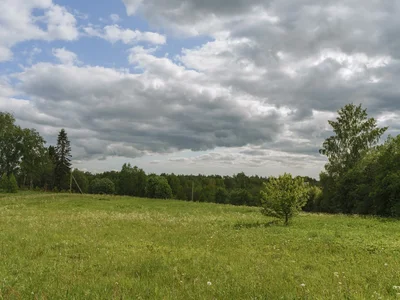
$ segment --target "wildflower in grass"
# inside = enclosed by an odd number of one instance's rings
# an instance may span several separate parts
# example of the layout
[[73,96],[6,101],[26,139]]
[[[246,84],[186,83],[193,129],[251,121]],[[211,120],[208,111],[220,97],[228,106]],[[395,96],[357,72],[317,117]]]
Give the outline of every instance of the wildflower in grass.
[[388,266],[387,262],[386,264],[385,262],[384,266]]
[[212,284],[209,280],[207,283],[208,286],[211,286]]
[[400,290],[400,286],[393,286],[393,289],[398,290]]
[[305,284],[303,283],[299,285],[302,287],[305,287]]
[[339,277],[339,273],[338,272],[334,272],[334,276],[337,277]]

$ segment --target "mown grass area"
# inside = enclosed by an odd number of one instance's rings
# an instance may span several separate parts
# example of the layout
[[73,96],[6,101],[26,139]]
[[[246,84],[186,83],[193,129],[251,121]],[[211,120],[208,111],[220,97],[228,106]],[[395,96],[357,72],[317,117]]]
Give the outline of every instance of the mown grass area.
[[261,215],[257,208],[227,206],[212,204],[105,196],[56,194],[19,194],[15,195],[0,195],[0,299],[302,299],[390,299],[398,297],[400,282],[400,223],[394,220],[341,216],[302,214],[290,226],[268,225],[271,220]]

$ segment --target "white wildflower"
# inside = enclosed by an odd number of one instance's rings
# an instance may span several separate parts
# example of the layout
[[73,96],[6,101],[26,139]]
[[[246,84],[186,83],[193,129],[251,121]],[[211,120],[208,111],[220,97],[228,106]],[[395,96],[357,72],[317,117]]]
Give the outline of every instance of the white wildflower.
[[209,280],[207,283],[208,286],[211,286],[212,284]]
[[299,285],[302,287],[305,287],[305,284],[303,283]]
[[339,273],[338,272],[334,272],[334,276],[337,277],[339,277]]

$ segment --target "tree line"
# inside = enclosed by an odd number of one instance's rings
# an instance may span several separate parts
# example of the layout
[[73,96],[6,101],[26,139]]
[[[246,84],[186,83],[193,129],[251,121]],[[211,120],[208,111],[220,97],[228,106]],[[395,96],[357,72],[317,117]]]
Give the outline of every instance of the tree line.
[[[261,206],[265,200],[268,189],[266,185],[272,178],[256,176],[248,176],[241,172],[233,176],[205,175],[146,174],[142,169],[125,163],[120,171],[112,171],[96,174],[75,169],[71,172],[71,147],[65,130],[61,130],[58,136],[57,145],[46,147],[45,141],[36,130],[19,128],[10,113],[0,113],[0,174],[3,174],[0,189],[12,190],[10,182],[17,182],[18,187],[31,189],[35,188],[47,191],[68,191],[73,177],[72,192],[115,194],[140,197],[174,199],[231,204],[236,205]],[[326,156],[328,161],[318,180],[307,177],[299,177],[307,186],[307,201],[302,201],[301,207],[304,211],[354,214],[367,214],[400,217],[400,136],[394,137],[389,136],[385,142],[380,145],[380,138],[388,128],[379,128],[374,118],[368,117],[367,110],[360,105],[348,104],[339,110],[337,119],[328,121],[334,134],[325,140],[319,153]],[[281,182],[288,182],[283,176]]]
[[[71,146],[66,132],[63,128],[59,133],[56,145],[46,147],[46,142],[35,129],[24,129],[15,124],[15,118],[10,113],[0,113],[0,173],[5,178],[14,178],[20,188],[25,189],[35,189],[54,192],[67,191],[88,193],[99,194],[112,194],[152,198],[171,199],[239,205],[259,206],[261,199],[260,192],[268,178],[257,176],[248,176],[242,172],[232,176],[204,175],[146,174],[144,170],[129,164],[124,164],[120,171],[111,171],[95,174],[81,171],[77,169],[71,170]],[[305,181],[309,182],[313,185],[317,184],[316,179],[304,177]]]

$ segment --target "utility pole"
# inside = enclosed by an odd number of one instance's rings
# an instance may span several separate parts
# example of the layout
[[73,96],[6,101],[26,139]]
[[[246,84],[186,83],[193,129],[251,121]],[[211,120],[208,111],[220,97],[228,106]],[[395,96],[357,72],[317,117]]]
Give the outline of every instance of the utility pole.
[[72,169],[71,167],[70,174],[70,193],[72,193]]
[[194,182],[192,179],[192,187],[191,200],[193,203],[194,197]]

